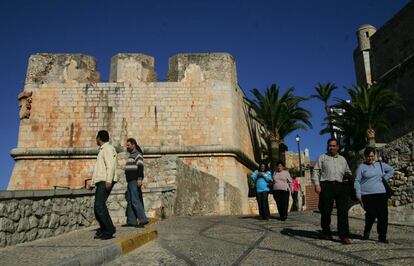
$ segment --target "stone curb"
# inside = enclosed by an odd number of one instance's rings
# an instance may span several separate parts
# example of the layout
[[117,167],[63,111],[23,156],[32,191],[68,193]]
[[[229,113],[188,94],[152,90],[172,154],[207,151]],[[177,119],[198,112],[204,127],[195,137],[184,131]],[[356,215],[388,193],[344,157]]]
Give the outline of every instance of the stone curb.
[[71,266],[102,265],[119,257],[147,243],[148,242],[157,238],[158,232],[154,229],[145,229],[144,231],[117,241],[113,243],[103,246],[98,247],[73,256],[60,259],[50,264],[50,266]]

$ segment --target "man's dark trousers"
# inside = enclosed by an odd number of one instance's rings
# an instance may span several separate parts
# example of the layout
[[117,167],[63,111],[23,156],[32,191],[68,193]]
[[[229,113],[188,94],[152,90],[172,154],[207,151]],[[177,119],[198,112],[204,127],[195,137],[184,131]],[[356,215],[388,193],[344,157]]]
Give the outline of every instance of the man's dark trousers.
[[107,190],[105,186],[105,180],[97,183],[96,184],[95,198],[94,207],[95,216],[100,226],[101,233],[105,236],[112,236],[115,232],[115,228],[113,224],[106,205],[106,202],[115,183],[113,181],[111,189]]
[[322,231],[325,236],[330,236],[332,235],[330,227],[331,219],[331,214],[333,207],[334,200],[336,202],[337,212],[337,221],[338,233],[340,237],[349,237],[348,208],[348,198],[349,196],[347,188],[347,184],[335,181],[326,181],[320,183],[321,189],[319,196],[319,209],[321,213],[321,223]]
[[142,197],[142,193],[141,189],[138,190],[137,184],[137,180],[130,180],[129,182],[128,180],[127,193],[127,199],[128,197],[127,206],[127,223],[132,225],[136,225],[137,223],[137,217],[140,221],[140,223],[144,223],[144,224],[148,222],[143,205],[141,201]]

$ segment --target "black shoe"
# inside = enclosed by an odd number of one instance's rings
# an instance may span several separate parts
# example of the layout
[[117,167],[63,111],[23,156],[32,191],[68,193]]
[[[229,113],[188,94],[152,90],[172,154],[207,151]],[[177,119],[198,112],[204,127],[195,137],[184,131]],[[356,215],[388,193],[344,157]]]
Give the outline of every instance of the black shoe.
[[333,241],[333,239],[332,235],[324,235],[323,234],[322,239],[326,240]]
[[121,227],[137,227],[136,223],[135,225],[133,224],[127,224],[129,223],[121,225]]
[[369,231],[368,233],[366,232],[365,231],[362,237],[362,240],[369,240],[370,235]]
[[386,244],[389,244],[389,241],[386,239],[379,239],[379,242]]
[[140,223],[135,227],[140,228],[145,228],[145,225],[149,224],[149,221],[147,221],[143,223]]
[[101,229],[97,229],[97,230],[94,236],[94,239],[98,239],[102,236],[103,232],[102,233]]
[[115,237],[111,234],[102,234],[102,236],[98,239],[105,240],[106,240],[114,238]]
[[340,240],[342,244],[347,245],[351,244],[351,242],[349,238],[345,236],[341,237],[340,236]]

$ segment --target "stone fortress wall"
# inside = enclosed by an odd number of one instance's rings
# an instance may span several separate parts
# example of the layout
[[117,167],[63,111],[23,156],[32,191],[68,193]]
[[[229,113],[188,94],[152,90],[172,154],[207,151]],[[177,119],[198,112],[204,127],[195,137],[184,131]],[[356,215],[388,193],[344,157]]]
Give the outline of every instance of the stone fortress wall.
[[391,88],[399,92],[403,98],[405,110],[402,116],[400,110],[389,113],[390,131],[379,134],[379,140],[383,142],[388,142],[404,135],[414,130],[414,121],[412,117],[414,114],[414,32],[414,2],[412,0],[392,18],[377,30],[371,25],[363,25],[357,30],[358,46],[354,52],[354,58],[357,84],[362,85],[377,83]]
[[225,53],[210,53],[208,54],[180,54],[169,58],[168,82],[157,82],[154,66],[154,58],[141,54],[118,54],[112,58],[109,82],[100,82],[94,57],[78,54],[37,54],[30,56],[24,89],[19,98],[21,120],[17,147],[10,152],[16,161],[8,187],[9,190],[24,189],[48,189],[58,186],[77,188],[83,187],[86,179],[91,177],[97,152],[95,138],[98,130],[107,129],[111,137],[111,143],[122,153],[127,137],[135,137],[144,151],[146,160],[152,160],[163,155],[175,155],[188,165],[216,177],[238,189],[240,193],[241,213],[248,213],[246,173],[255,167],[252,127],[246,116],[246,106],[243,93],[237,84],[236,65],[232,56]]

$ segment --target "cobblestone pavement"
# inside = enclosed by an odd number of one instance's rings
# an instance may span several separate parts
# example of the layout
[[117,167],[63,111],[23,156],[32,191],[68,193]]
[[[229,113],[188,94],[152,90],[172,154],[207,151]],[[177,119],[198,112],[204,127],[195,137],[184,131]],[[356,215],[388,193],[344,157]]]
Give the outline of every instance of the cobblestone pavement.
[[4,266],[15,265],[48,265],[53,262],[66,257],[71,257],[100,246],[107,245],[115,241],[144,231],[144,229],[132,228],[125,228],[118,226],[114,239],[106,240],[93,239],[97,226],[87,228],[75,231],[54,237],[47,238],[21,244],[0,249],[0,265]]
[[[414,265],[414,226],[389,225],[388,237],[390,244],[377,243],[377,236],[375,228],[371,234],[371,240],[365,241],[360,240],[364,224],[364,220],[360,218],[350,218],[350,227],[352,234],[352,245],[343,245],[339,242],[338,235],[334,236],[335,241],[319,240],[319,214],[312,212],[291,213],[288,220],[283,222],[275,218],[268,221],[264,221],[251,217],[224,216],[220,217],[182,217],[170,218],[157,224],[159,235],[158,240],[153,241],[132,252],[112,261],[107,265],[254,265],[308,265],[312,264],[321,265]],[[336,217],[332,216],[332,229],[336,230]]]

